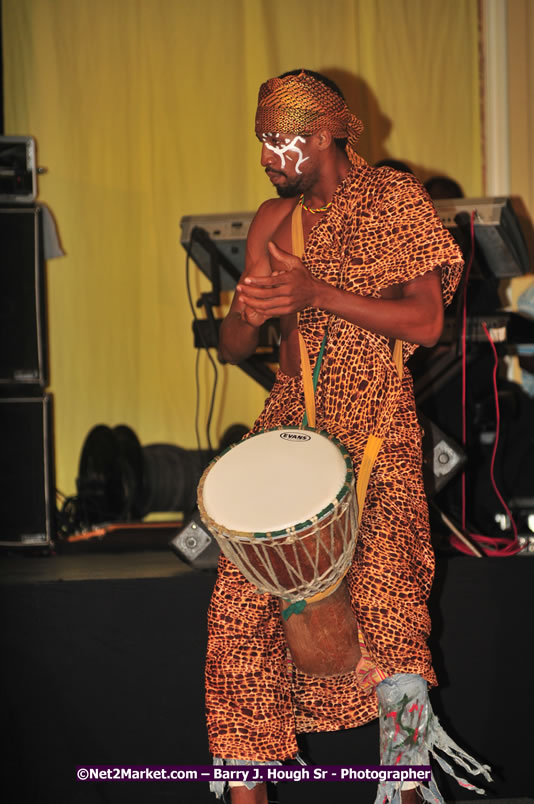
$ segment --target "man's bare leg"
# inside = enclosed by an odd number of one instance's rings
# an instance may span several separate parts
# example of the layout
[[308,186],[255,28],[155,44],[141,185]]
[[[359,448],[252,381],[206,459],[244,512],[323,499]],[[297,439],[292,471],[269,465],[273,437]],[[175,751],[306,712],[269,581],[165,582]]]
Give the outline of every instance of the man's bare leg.
[[401,796],[402,804],[420,804],[423,800],[421,795],[419,792],[419,787],[409,789],[405,790],[401,790]]
[[254,788],[250,789],[243,785],[230,785],[231,797],[231,804],[268,804],[267,791],[267,787],[266,783],[259,783]]

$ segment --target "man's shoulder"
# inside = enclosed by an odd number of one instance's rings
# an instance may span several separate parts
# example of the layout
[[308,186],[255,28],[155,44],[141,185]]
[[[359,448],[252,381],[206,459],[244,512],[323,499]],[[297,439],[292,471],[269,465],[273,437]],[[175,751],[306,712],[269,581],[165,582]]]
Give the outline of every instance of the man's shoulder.
[[398,194],[403,196],[407,196],[411,195],[415,196],[426,195],[426,191],[421,183],[414,174],[384,166],[369,168],[369,176],[377,194],[387,196],[393,194]]
[[280,224],[284,219],[290,216],[295,206],[295,198],[272,198],[263,202],[258,209],[251,224],[251,230],[255,233],[260,233],[263,231],[273,232]]
[[431,204],[430,198],[420,181],[412,174],[387,167],[375,167],[364,163],[363,168],[359,166],[347,179],[340,195],[340,200],[345,205],[363,205],[371,214],[379,214],[394,207],[404,207],[413,204],[418,206],[426,203]]
[[283,217],[291,212],[295,206],[296,198],[270,198],[263,202],[258,209],[255,217],[266,218]]

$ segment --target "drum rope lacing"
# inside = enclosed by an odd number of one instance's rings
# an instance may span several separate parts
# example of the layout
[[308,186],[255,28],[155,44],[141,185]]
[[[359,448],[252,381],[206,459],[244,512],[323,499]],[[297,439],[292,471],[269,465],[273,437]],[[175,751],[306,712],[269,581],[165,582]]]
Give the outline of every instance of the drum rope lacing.
[[[202,509],[202,517],[219,542],[222,551],[256,587],[259,593],[274,595],[302,607],[302,596],[309,600],[329,595],[338,585],[335,579],[344,576],[350,566],[356,542],[353,538],[357,517],[355,499],[351,486],[342,502],[336,501],[330,513],[324,518],[314,517],[310,519],[315,528],[308,526],[304,529],[288,528],[286,536],[263,534],[261,539],[257,538],[251,543],[250,534],[229,531],[219,525]],[[273,554],[281,562],[293,586],[281,589],[279,576],[273,565],[272,558]],[[341,546],[334,539],[334,525],[351,506],[343,527]],[[328,527],[329,539],[315,539],[313,551],[305,543],[306,535],[315,536],[321,524],[321,533]],[[248,553],[252,548],[263,569],[264,575],[255,569]],[[293,547],[291,561],[281,549],[281,547]],[[327,559],[328,567],[325,571],[320,571],[321,559]],[[300,551],[305,555],[304,563]]]

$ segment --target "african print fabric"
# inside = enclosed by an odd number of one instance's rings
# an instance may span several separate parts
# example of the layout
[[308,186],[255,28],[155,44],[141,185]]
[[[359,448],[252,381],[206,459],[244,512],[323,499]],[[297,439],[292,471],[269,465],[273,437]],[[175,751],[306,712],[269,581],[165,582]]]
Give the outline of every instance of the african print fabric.
[[[406,369],[401,380],[393,364],[389,340],[313,307],[302,311],[299,326],[314,366],[328,322],[328,334],[316,395],[317,428],[326,430],[346,445],[357,471],[369,434],[385,437],[371,475],[353,563],[346,577],[368,660],[386,677],[399,673],[420,675],[432,686],[436,681],[426,641],[431,627],[426,603],[432,584],[434,563],[421,470],[421,432],[417,421],[411,376]],[[360,685],[357,671],[339,677],[317,678],[304,675],[288,662],[277,599],[261,594],[222,556],[209,612],[209,634],[206,670],[206,709],[211,753],[217,757],[263,761],[282,760],[297,755],[296,733],[338,730],[358,726],[378,716],[377,697]],[[303,261],[309,270],[324,281],[358,294],[378,297],[383,288],[408,281],[440,266],[445,304],[449,302],[461,276],[461,253],[441,223],[425,191],[413,176],[383,168],[370,168],[360,157],[336,191],[331,208],[310,232]],[[301,379],[280,372],[253,431],[301,423],[305,407]],[[417,347],[404,342],[403,351],[405,361]]]

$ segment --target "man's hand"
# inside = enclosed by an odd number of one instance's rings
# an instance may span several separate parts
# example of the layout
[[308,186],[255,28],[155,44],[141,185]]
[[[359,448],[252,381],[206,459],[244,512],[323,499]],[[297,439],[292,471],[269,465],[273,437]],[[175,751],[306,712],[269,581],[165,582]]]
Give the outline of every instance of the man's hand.
[[299,258],[277,247],[273,242],[268,242],[268,249],[271,256],[271,265],[274,269],[272,274],[267,277],[247,277],[237,287],[239,301],[247,308],[257,315],[261,315],[267,318],[281,316],[300,311],[309,306],[314,306],[317,290],[317,282],[303,264]]
[[256,328],[260,327],[268,320],[269,316],[256,310],[244,302],[244,300],[241,296],[239,299],[243,303],[240,315],[243,321]]

